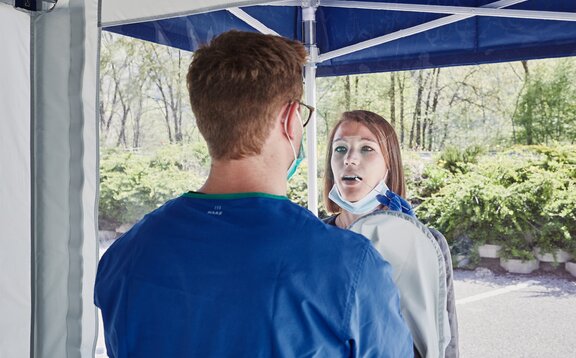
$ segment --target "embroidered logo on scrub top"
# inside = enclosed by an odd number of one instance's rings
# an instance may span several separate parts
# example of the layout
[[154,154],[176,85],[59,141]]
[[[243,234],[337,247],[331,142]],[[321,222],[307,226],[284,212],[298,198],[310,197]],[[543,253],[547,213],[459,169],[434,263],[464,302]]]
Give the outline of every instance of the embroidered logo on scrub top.
[[211,210],[207,211],[207,214],[212,215],[222,215],[223,211],[222,210],[222,206],[218,205],[216,205],[213,210]]

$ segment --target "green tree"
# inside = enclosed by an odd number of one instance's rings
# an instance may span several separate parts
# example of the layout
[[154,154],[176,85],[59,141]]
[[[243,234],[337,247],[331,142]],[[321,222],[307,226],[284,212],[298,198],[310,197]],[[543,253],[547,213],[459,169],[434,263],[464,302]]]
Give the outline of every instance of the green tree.
[[555,142],[568,142],[573,143],[576,139],[576,131],[574,127],[576,123],[576,87],[573,83],[572,79],[576,73],[568,61],[562,61],[555,65],[550,73],[542,69],[531,72],[527,79],[527,83],[519,101],[518,108],[513,119],[518,128],[516,135],[517,142],[530,145],[535,144],[547,144]]

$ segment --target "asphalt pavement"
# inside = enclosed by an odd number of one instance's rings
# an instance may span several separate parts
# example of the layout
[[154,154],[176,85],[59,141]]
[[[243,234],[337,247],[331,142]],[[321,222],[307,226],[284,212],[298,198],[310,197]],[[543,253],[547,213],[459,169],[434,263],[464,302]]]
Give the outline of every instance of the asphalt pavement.
[[486,268],[479,268],[473,271],[455,270],[454,280],[460,339],[460,354],[464,358],[519,357],[523,358],[576,357],[576,279],[564,273],[561,266],[557,272],[549,272],[530,275],[523,275],[494,272]]

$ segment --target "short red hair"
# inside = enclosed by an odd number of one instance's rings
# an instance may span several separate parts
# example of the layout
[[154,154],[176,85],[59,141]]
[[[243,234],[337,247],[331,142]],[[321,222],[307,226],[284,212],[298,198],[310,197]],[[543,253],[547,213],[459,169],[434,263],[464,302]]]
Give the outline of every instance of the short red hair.
[[248,32],[230,31],[220,35],[196,51],[188,70],[187,83],[191,105],[200,131],[207,143],[211,157],[215,159],[238,159],[260,153],[263,143],[270,133],[275,117],[282,106],[290,101],[299,100],[303,92],[302,69],[305,64],[307,54],[303,45],[299,42],[276,36]]

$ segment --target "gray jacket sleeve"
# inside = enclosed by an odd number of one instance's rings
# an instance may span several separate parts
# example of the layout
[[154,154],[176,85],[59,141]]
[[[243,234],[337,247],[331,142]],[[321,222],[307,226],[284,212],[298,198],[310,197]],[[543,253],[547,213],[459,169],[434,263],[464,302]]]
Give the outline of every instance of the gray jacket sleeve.
[[451,338],[450,342],[445,352],[445,358],[459,358],[459,347],[458,324],[456,309],[453,280],[453,269],[450,249],[446,239],[440,232],[433,228],[429,228],[430,231],[439,244],[444,258],[446,269],[447,304],[447,308],[449,319]]

